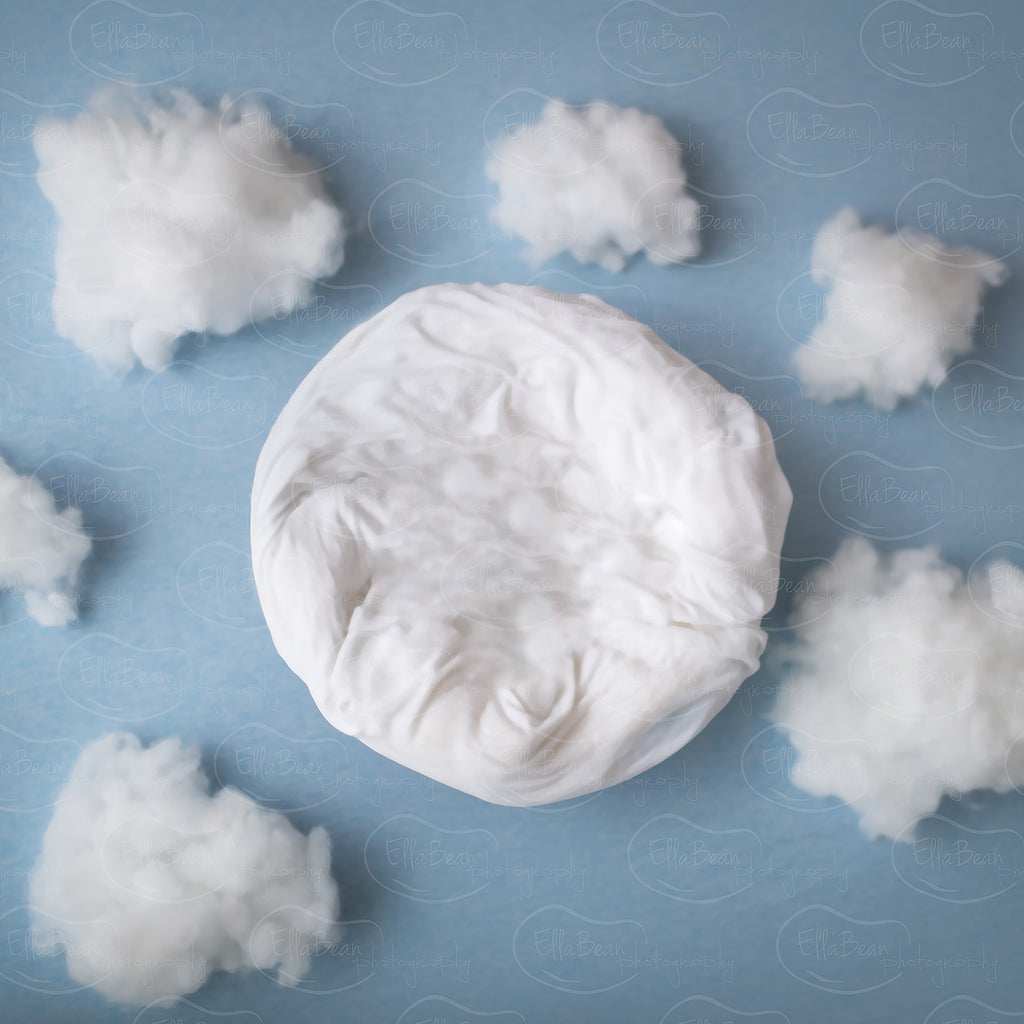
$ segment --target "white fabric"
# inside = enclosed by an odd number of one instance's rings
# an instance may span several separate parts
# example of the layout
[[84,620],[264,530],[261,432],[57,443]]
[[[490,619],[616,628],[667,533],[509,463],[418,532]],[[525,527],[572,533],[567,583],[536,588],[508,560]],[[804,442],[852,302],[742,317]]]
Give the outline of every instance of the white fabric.
[[332,724],[406,766],[490,801],[526,806],[573,797],[631,777],[669,756],[697,733],[757,666],[765,638],[758,623],[774,601],[779,551],[791,500],[767,427],[743,399],[729,393],[640,324],[592,297],[559,295],[538,288],[445,284],[409,293],[343,339],[302,382],[273,427],[257,464],[252,501],[252,552],[256,584],[273,640]]

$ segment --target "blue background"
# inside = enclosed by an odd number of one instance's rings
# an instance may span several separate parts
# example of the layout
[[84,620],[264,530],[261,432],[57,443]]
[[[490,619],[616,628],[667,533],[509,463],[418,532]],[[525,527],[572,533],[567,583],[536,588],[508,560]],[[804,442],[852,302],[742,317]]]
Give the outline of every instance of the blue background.
[[[410,288],[437,281],[525,282],[600,295],[643,321],[755,405],[770,423],[795,496],[769,653],[781,643],[791,592],[850,532],[866,532],[885,547],[932,543],[965,571],[990,552],[1022,564],[1021,402],[990,412],[957,404],[950,381],[888,413],[856,400],[828,407],[805,399],[789,361],[820,315],[822,294],[806,277],[815,229],[846,203],[887,228],[917,225],[1006,258],[1014,277],[987,297],[973,361],[960,364],[955,381],[1021,398],[1024,212],[1024,26],[1015,0],[954,4],[721,0],[710,14],[688,1],[407,3],[195,2],[144,9],[119,0],[87,4],[44,1],[4,12],[0,53],[0,453],[82,510],[95,551],[84,567],[80,623],[50,631],[25,618],[21,595],[3,595],[0,631],[0,991],[4,1020],[419,1021],[758,1022],[1007,1020],[1024,1011],[1020,910],[1024,853],[1024,802],[1019,794],[969,793],[920,826],[918,847],[865,839],[848,807],[804,796],[787,781],[792,750],[766,718],[784,674],[766,666],[693,744],[636,780],[567,804],[521,811],[488,805],[406,771],[332,730],[274,652],[253,591],[248,552],[248,496],[255,458],[276,414],[312,365],[347,329]],[[40,115],[70,116],[107,80],[183,85],[209,101],[258,89],[354,217],[344,266],[305,313],[221,338],[186,338],[168,370],[114,379],[54,332],[49,311],[56,224],[36,184],[29,134]],[[349,930],[294,991],[258,974],[220,976],[175,1009],[120,1010],[69,982],[61,960],[36,959],[25,947],[27,879],[58,792],[83,745],[118,727],[152,740],[176,734],[200,745],[211,776],[285,812],[299,828],[328,827]],[[705,209],[704,254],[691,266],[658,268],[637,260],[619,277],[560,258],[533,269],[487,219],[495,189],[484,173],[487,140],[539,110],[549,95],[577,103],[601,99],[659,114],[683,144],[688,175]],[[866,480],[857,493],[837,481]]]

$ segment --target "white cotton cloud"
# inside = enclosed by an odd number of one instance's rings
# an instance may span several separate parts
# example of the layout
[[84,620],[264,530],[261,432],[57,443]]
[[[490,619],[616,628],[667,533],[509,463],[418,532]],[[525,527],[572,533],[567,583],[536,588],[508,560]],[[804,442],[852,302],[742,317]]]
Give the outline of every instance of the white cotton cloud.
[[867,834],[911,840],[914,823],[934,812],[945,794],[957,797],[976,788],[1003,791],[1024,784],[1024,577],[1024,571],[1005,561],[994,561],[967,582],[958,569],[944,562],[933,548],[907,549],[885,556],[863,538],[845,540],[830,565],[810,574],[794,610],[795,638],[783,652],[792,673],[775,706],[772,718],[786,731],[798,755],[791,781],[814,795],[839,797],[856,809]]
[[77,618],[77,582],[81,564],[91,551],[91,540],[82,528],[80,510],[72,507],[59,511],[52,496],[40,482],[32,477],[19,475],[0,458],[0,588],[24,590],[27,612],[43,626],[64,626]]
[[119,1003],[140,1004],[183,996],[200,988],[214,970],[277,969],[279,980],[294,984],[308,971],[311,951],[325,947],[338,936],[339,892],[330,872],[329,838],[322,827],[303,837],[281,813],[263,808],[237,790],[225,788],[210,796],[208,780],[200,768],[198,751],[170,738],[145,749],[133,734],[113,733],[86,747],[61,795],[30,880],[34,950],[45,955],[65,954],[69,975]]
[[699,203],[686,193],[686,175],[680,160],[680,146],[656,116],[599,102],[577,110],[558,100],[548,101],[538,122],[519,125],[507,135],[491,143],[492,158],[487,163],[487,173],[499,185],[500,201],[494,216],[504,230],[529,242],[531,258],[536,264],[566,249],[580,262],[594,262],[613,272],[621,270],[629,257],[642,251],[658,265],[693,259],[699,253]]
[[166,105],[129,90],[100,91],[87,109],[70,121],[41,120],[34,137],[40,186],[59,216],[54,303],[56,330],[115,371],[125,372],[138,361],[153,370],[169,363],[178,338],[189,332],[232,333],[253,320],[286,314],[310,301],[313,281],[334,274],[343,262],[344,214],[328,197],[310,161],[295,150],[264,108],[251,99],[232,104],[226,96],[219,110],[207,108],[185,91],[175,90]]
[[1009,274],[1005,265],[971,247],[950,248],[934,237],[910,228],[891,234],[878,227],[863,227],[855,210],[846,207],[821,228],[813,246],[811,261],[813,280],[830,286],[823,319],[815,328],[807,344],[796,352],[793,363],[809,397],[828,402],[861,394],[888,411],[926,385],[937,385],[955,358],[968,352],[972,345],[971,334],[986,286],[1001,284]]

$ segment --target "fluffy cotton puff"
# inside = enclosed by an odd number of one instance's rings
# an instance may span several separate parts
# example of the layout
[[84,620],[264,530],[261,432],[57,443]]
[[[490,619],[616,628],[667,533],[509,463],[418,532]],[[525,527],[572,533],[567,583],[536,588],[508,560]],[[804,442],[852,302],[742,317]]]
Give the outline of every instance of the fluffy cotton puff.
[[810,575],[794,613],[795,638],[783,654],[791,664],[792,677],[779,696],[772,718],[787,732],[798,755],[791,781],[813,795],[835,795],[856,808],[866,833],[910,840],[915,822],[935,811],[945,793],[956,796],[981,787],[1003,791],[1024,782],[1024,759],[1019,741],[1024,735],[1024,576],[1008,563],[998,561],[968,587],[958,569],[944,562],[933,548],[905,549],[886,557],[863,538],[845,540],[830,565]]
[[82,528],[80,511],[72,507],[59,511],[50,493],[36,478],[19,475],[0,458],[0,588],[24,588],[27,610],[36,621],[45,626],[63,626],[77,618],[76,586],[81,564],[90,552],[92,542]]
[[199,988],[214,970],[277,969],[280,980],[293,984],[307,972],[311,953],[337,937],[338,890],[330,872],[329,837],[320,826],[301,836],[281,813],[261,807],[235,789],[226,788],[210,796],[208,780],[200,769],[198,751],[170,738],[145,749],[134,735],[115,732],[86,747],[58,803],[30,881],[34,947],[39,954],[65,953],[70,976],[118,1002],[137,1004],[183,996]]
[[[310,300],[313,280],[334,274],[343,262],[344,215],[327,196],[308,158],[292,150],[288,139],[257,102],[222,103],[220,111],[207,108],[185,91],[173,91],[167,106],[125,90],[107,90],[95,95],[88,110],[69,121],[41,120],[33,139],[40,164],[38,182],[60,216],[53,306],[57,330],[112,369],[123,373],[138,361],[154,370],[170,361],[177,338],[188,332],[232,333],[253,319],[285,314]],[[274,288],[260,288],[273,276]]]
[[797,351],[793,362],[809,396],[826,402],[862,394],[882,408],[892,410],[901,398],[912,395],[926,384],[937,385],[954,359],[971,349],[971,333],[986,285],[1002,284],[1008,273],[1006,266],[970,247],[950,248],[934,237],[908,229],[892,235],[877,227],[862,227],[857,212],[846,207],[822,227],[814,243],[811,260],[813,279],[832,286],[825,305],[825,317],[816,327],[807,345]]
[[612,271],[620,271],[629,257],[643,250],[654,263],[663,264],[691,259],[699,253],[699,204],[685,192],[686,175],[681,163],[679,145],[656,116],[597,102],[578,111],[557,100],[550,100],[536,123],[523,125],[493,144],[487,172],[500,188],[500,201],[494,215],[503,229],[529,242],[532,260],[538,263],[565,249],[581,262],[595,262]]

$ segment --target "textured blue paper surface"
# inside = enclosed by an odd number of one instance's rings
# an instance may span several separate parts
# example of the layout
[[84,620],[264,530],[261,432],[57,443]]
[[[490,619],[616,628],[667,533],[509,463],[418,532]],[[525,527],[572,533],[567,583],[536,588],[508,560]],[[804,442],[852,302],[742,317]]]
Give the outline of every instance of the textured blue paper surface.
[[[1024,1011],[1020,914],[1024,849],[1022,795],[968,794],[922,825],[917,846],[865,840],[847,807],[805,796],[787,781],[793,752],[765,717],[782,679],[764,668],[693,744],[637,780],[567,804],[522,811],[487,805],[400,768],[329,728],[273,649],[251,585],[247,501],[255,458],[276,414],[311,366],[348,329],[403,292],[439,280],[527,282],[596,294],[633,314],[754,404],[770,423],[796,497],[784,553],[782,602],[768,623],[777,644],[792,591],[849,533],[866,533],[888,547],[932,543],[964,570],[992,550],[1023,563],[1021,488],[1024,228],[1024,24],[1014,0],[912,2],[672,2],[346,3],[69,3],[48,1],[6,10],[0,47],[0,452],[18,471],[38,474],[63,502],[79,505],[96,546],[84,572],[81,622],[69,630],[44,630],[25,618],[19,595],[3,595],[0,653],[0,990],[3,1020],[297,1022],[722,1022],[1011,1021]],[[345,265],[306,312],[225,338],[188,339],[168,370],[113,379],[52,330],[54,215],[35,184],[30,129],[45,114],[73,115],[108,80],[185,86],[207,100],[259,90],[355,217]],[[62,960],[35,958],[27,944],[27,879],[56,797],[82,745],[122,727],[153,741],[174,734],[200,745],[211,776],[285,812],[299,828],[328,827],[347,931],[295,990],[260,974],[220,976],[174,1008],[118,1009],[68,979]],[[1015,277],[988,295],[973,360],[959,365],[957,382],[1006,404],[962,403],[947,383],[888,414],[858,400],[827,407],[805,399],[788,361],[819,318],[822,294],[808,280],[809,245],[818,226],[849,202],[872,224],[917,226],[1005,257]],[[484,173],[487,140],[540,110],[546,97],[635,105],[660,116],[684,145],[688,174],[706,212],[702,257],[692,266],[657,268],[640,259],[619,277],[560,258],[533,269],[488,220],[495,189]]]

